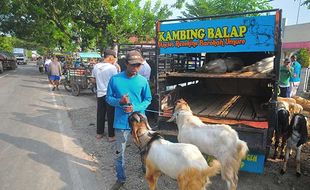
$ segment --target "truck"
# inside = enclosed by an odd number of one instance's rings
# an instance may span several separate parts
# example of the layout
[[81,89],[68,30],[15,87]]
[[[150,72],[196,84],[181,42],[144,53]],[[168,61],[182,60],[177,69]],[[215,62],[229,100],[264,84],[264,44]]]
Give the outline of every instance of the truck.
[[22,48],[13,48],[13,53],[16,58],[17,62],[17,64],[27,64],[27,60],[26,49]]
[[0,51],[0,73],[1,73],[6,69],[10,69],[15,70],[17,67],[16,59],[13,54],[7,51]]
[[258,173],[262,173],[265,161],[269,154],[273,132],[277,124],[277,105],[279,70],[281,58],[281,20],[282,10],[275,9],[271,10],[191,18],[163,20],[156,21],[156,91],[159,100],[158,110],[159,114],[158,123],[159,129],[172,126],[165,122],[170,118],[175,100],[182,98],[187,101],[194,115],[198,116],[204,123],[228,124],[237,131],[240,139],[247,142],[250,151],[243,163],[241,170]]

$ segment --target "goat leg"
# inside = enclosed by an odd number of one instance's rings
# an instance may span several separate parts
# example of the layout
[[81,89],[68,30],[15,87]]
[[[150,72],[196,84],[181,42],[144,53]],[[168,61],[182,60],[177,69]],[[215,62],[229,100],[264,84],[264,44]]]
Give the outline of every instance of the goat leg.
[[280,173],[283,174],[287,171],[287,162],[289,158],[289,154],[290,150],[289,148],[286,148],[286,153],[283,166]]
[[146,160],[145,167],[146,165],[146,173],[145,177],[148,183],[149,187],[150,190],[155,190],[157,185],[157,181],[160,175],[160,173],[155,167],[149,160]]
[[299,146],[297,149],[296,154],[296,176],[299,177],[301,176],[300,160],[301,152],[301,147],[303,146]]
[[280,155],[280,159],[284,159],[285,153],[285,149],[287,138],[284,136],[286,135],[282,136],[281,144]]
[[274,152],[273,159],[276,159],[278,155],[278,149],[277,151],[279,143],[279,138],[280,138],[278,134],[276,132],[275,139],[275,143]]

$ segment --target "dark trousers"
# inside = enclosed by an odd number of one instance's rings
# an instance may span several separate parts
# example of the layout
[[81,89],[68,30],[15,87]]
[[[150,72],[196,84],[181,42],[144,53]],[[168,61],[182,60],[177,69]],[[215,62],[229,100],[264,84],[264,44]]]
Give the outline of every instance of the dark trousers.
[[106,117],[107,115],[108,125],[108,136],[111,137],[115,137],[113,125],[114,119],[114,107],[110,106],[106,101],[106,96],[102,96],[104,97],[98,97],[97,100],[97,134],[102,134],[104,133]]
[[280,95],[278,96],[283,97],[285,97],[283,98],[289,97],[290,91],[289,92],[289,87],[280,87]]

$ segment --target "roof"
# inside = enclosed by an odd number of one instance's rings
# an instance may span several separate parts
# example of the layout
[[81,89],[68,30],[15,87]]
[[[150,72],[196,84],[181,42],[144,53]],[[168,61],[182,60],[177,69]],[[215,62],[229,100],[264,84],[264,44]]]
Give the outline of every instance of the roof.
[[79,52],[79,56],[82,58],[101,58],[101,55],[99,53],[95,52]]
[[282,48],[285,49],[293,49],[308,48],[310,51],[310,41],[305,41],[307,42],[291,42],[283,43]]

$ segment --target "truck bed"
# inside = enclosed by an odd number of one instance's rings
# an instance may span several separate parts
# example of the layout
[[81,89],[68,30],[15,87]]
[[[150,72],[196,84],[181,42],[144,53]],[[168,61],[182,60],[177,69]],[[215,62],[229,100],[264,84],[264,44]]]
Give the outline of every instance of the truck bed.
[[266,121],[266,112],[261,106],[264,102],[258,98],[252,97],[241,96],[225,95],[208,95],[203,97],[193,96],[187,100],[194,114],[203,117],[207,117],[225,119],[241,120],[260,121]]

